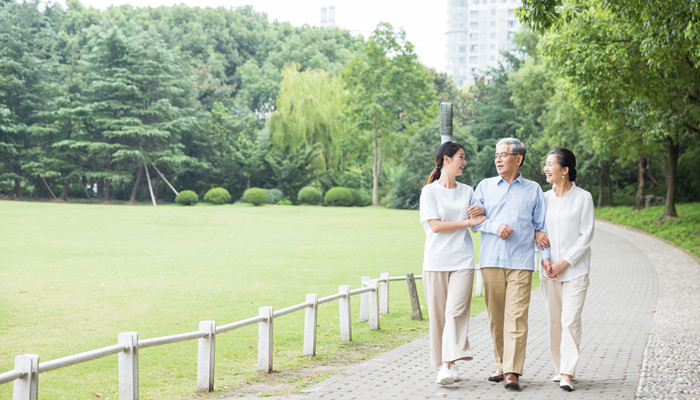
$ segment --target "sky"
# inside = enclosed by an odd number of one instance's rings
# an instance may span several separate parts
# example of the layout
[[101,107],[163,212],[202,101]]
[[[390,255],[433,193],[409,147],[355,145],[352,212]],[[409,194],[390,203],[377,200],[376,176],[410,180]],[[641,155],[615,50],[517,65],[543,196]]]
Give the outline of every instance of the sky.
[[[269,20],[287,21],[296,26],[308,25],[313,26],[320,26],[322,7],[335,6],[335,20],[337,26],[357,34],[362,34],[365,38],[369,36],[379,22],[389,22],[395,28],[403,27],[419,58],[422,63],[441,72],[445,71],[446,31],[446,14],[447,0],[429,1],[419,0],[241,0],[80,0],[82,5],[103,10],[112,5],[122,5],[127,4],[137,7],[153,7],[183,4],[193,7],[219,7],[234,8],[251,4],[255,10],[267,14]],[[58,0],[59,3],[65,4],[64,0]]]

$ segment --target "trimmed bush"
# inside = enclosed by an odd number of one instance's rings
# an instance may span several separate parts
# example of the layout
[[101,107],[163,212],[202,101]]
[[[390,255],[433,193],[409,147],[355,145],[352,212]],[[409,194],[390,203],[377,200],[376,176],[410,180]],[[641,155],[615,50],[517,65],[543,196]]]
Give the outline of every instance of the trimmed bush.
[[343,187],[333,187],[326,193],[324,199],[324,203],[328,206],[353,206],[353,195],[351,190],[347,188]]
[[193,205],[198,203],[199,199],[198,195],[194,191],[190,190],[185,190],[180,192],[179,192],[175,199],[175,202],[180,205]]
[[255,187],[247,189],[244,193],[242,197],[242,201],[248,203],[258,206],[267,203],[268,199],[268,193],[263,189]]
[[225,204],[231,202],[231,196],[229,192],[225,188],[217,187],[218,188],[213,188],[207,191],[203,199],[206,202],[219,205],[220,204]]
[[353,205],[357,207],[363,207],[367,206],[371,204],[371,195],[368,193],[359,189],[350,189],[353,197]]
[[305,204],[316,205],[320,204],[323,198],[322,193],[318,188],[311,186],[306,186],[299,191],[297,196],[298,200],[301,204]]
[[272,204],[276,204],[280,202],[280,201],[284,199],[284,195],[282,191],[278,189],[271,189],[267,191],[267,203]]

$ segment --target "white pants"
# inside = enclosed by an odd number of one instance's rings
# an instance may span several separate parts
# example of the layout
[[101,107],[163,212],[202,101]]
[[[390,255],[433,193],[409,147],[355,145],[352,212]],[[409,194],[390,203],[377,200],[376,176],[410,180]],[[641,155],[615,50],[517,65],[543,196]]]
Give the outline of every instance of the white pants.
[[439,271],[423,271],[423,283],[427,302],[430,328],[430,344],[431,364],[437,368],[444,362],[472,359],[472,355],[468,339],[468,333],[474,273],[473,269],[443,272]]
[[541,286],[550,317],[550,349],[553,363],[555,368],[559,373],[574,376],[580,355],[580,344],[582,331],[581,316],[589,283],[589,277],[588,274],[568,281],[562,282],[545,277],[541,277]]

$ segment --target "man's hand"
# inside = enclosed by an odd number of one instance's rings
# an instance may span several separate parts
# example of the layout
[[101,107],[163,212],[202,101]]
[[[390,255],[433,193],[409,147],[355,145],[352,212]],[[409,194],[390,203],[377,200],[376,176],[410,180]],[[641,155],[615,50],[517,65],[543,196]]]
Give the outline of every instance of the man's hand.
[[508,239],[513,230],[511,227],[506,224],[501,224],[498,229],[497,233],[498,237],[504,240]]
[[549,248],[550,244],[549,239],[547,233],[546,233],[539,231],[535,231],[535,241],[539,249],[542,250],[545,248]]
[[483,206],[478,205],[468,206],[466,213],[470,218],[474,218],[485,214],[485,210]]

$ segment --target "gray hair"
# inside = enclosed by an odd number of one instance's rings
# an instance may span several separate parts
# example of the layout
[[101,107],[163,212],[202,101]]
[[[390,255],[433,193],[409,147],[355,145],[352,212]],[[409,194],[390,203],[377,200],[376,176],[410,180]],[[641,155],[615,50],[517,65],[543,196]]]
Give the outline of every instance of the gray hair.
[[527,151],[525,145],[519,140],[515,138],[503,138],[497,142],[496,147],[500,146],[500,145],[504,144],[509,146],[509,151],[514,154],[523,156],[520,166],[524,162],[525,156]]

